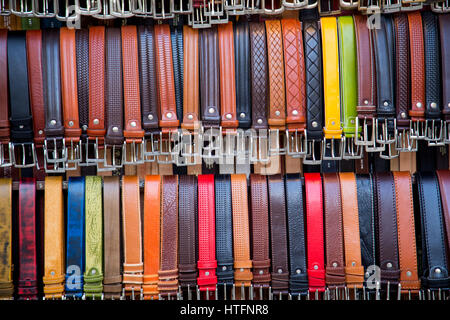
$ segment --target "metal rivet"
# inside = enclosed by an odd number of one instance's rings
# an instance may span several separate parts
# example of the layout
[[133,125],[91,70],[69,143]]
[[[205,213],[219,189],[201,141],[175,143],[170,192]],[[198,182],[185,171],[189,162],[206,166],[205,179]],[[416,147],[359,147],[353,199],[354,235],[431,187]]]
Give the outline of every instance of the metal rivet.
[[42,132],[44,131],[40,130],[38,131],[39,135],[42,135],[44,133]]
[[263,122],[263,120],[262,119],[258,119],[257,122],[258,124],[262,124]]
[[430,104],[431,108],[436,108],[437,106],[438,105],[434,102],[433,102]]
[[87,125],[83,125],[82,128],[83,131],[86,131],[88,127]]
[[440,274],[441,273],[441,269],[440,268],[436,268],[435,271],[435,273]]
[[314,265],[313,269],[314,267],[314,270],[318,270],[319,266],[318,268],[318,265]]
[[365,274],[366,279],[367,278],[371,275],[367,272]]
[[261,275],[265,272],[262,270],[260,270],[259,273]]
[[171,114],[170,112],[166,114],[166,117],[170,119],[171,117],[172,119],[172,112]]
[[422,103],[421,102],[417,102],[416,106],[418,107],[416,108],[421,108],[422,107]]
[[352,262],[352,266],[356,266],[356,262]]
[[277,110],[275,113],[276,116],[280,116],[280,111]]
[[243,272],[245,270],[242,268],[240,268],[240,272]]
[[230,119],[228,120],[232,119],[232,115],[230,114],[226,114],[226,119]]
[[279,274],[280,274],[284,271],[280,268],[277,270]]
[[334,125],[335,125],[335,121],[332,121],[331,124]]
[[96,270],[94,269],[90,272],[93,274],[97,273],[96,272]]
[[113,127],[112,130],[114,132],[118,132],[119,131],[118,127]]
[[353,119],[351,120],[350,121],[351,124],[355,124],[355,120]]
[[392,268],[392,263],[388,262],[390,263],[387,263],[387,266],[386,264],[387,268]]
[[406,113],[404,112],[402,112],[401,115],[402,118],[406,118]]
[[319,124],[315,121],[314,120],[311,124],[315,129],[318,125]]
[[293,110],[292,113],[294,116],[298,115],[298,111],[297,110]]
[[69,121],[68,124],[71,128],[74,124],[74,122],[73,121]]
[[383,104],[384,106],[388,106],[389,104],[388,100],[387,102],[386,100]]
[[450,108],[450,103],[448,103],[448,107]]
[[337,262],[333,262],[332,266],[335,267],[339,266],[338,265],[338,263]]
[[365,100],[363,101],[365,105],[368,105],[369,103],[369,101],[367,100]]
[[225,267],[224,265],[222,268],[223,271],[226,271],[227,269],[226,265]]
[[299,274],[301,273],[301,270],[300,269],[296,269],[296,273]]
[[410,271],[407,271],[406,274],[409,278],[412,274]]
[[94,119],[93,122],[93,124],[97,125],[98,123],[99,125],[99,120],[98,119]]
[[53,271],[51,271],[51,275],[54,276],[55,274],[55,272]]
[[207,272],[209,271],[205,272],[205,276],[209,276],[209,272]]
[[56,120],[51,120],[50,123],[52,126],[56,125]]
[[245,118],[245,113],[240,113],[240,118]]
[[133,127],[137,127],[135,126],[137,125],[135,121],[133,121],[129,124]]
[[22,129],[24,128],[24,125],[19,125],[19,128]]
[[153,115],[151,114],[149,114],[147,118],[150,120],[153,120]]
[[194,118],[192,114],[190,114],[186,117],[190,120],[192,120]]
[[211,114],[215,112],[215,109],[211,107],[211,108],[208,109],[208,112]]

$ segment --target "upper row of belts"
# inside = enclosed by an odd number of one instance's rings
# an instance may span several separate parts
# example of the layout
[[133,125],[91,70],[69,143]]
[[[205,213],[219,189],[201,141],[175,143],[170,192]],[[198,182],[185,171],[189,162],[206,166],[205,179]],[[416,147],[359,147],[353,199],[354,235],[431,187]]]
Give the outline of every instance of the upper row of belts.
[[18,16],[25,17],[55,18],[62,21],[72,21],[78,19],[81,15],[94,17],[100,19],[130,18],[134,16],[157,19],[175,19],[180,16],[187,16],[190,25],[196,28],[204,28],[216,24],[227,23],[230,16],[258,14],[271,15],[280,15],[286,10],[301,10],[317,8],[322,16],[339,14],[343,11],[350,10],[357,10],[365,14],[369,14],[378,12],[389,13],[403,11],[421,10],[428,3],[434,12],[442,13],[450,11],[450,1],[402,0],[339,0],[212,0],[88,0],[68,1],[46,0],[2,0],[0,6],[0,15],[6,15],[13,14]]
[[44,154],[44,165],[47,172],[63,172],[81,165],[102,165],[113,170],[123,165],[155,161],[180,165],[195,165],[202,159],[215,160],[225,157],[242,157],[253,163],[267,163],[271,156],[287,154],[314,163],[323,159],[359,159],[364,152],[379,152],[381,157],[389,159],[398,156],[394,151],[416,152],[418,140],[427,140],[430,145],[444,145],[450,143],[450,15],[436,15],[427,11],[380,17],[373,30],[367,27],[367,18],[362,15],[318,18],[308,15],[302,17],[302,22],[292,19],[229,23],[198,31],[187,26],[170,27],[166,24],[151,26],[124,26],[120,29],[98,26],[76,31],[68,28],[0,33],[0,143],[0,166],[28,167],[36,165],[38,150]]

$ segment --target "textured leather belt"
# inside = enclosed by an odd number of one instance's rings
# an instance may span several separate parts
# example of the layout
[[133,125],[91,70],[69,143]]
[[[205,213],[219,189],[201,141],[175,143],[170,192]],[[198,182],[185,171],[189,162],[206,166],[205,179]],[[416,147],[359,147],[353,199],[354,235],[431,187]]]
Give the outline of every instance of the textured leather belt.
[[84,293],[87,298],[98,299],[103,297],[103,226],[102,211],[102,178],[97,176],[87,176],[85,179],[85,202],[86,206],[85,217],[86,219],[85,224],[86,228],[85,235],[85,262],[86,260],[84,278]]
[[177,119],[181,120],[183,117],[183,71],[184,67],[183,60],[183,30],[184,26],[180,25],[170,25],[171,42],[173,62],[175,95]]
[[[441,193],[442,207],[442,211],[446,229],[446,233],[450,235],[450,202],[448,198],[448,197],[450,190],[450,171],[442,170],[437,170],[436,173],[439,181],[439,185]],[[449,239],[447,236],[447,241],[449,241]]]
[[248,21],[240,21],[234,24],[234,36],[235,58],[235,74],[239,76],[236,77],[236,112],[240,128],[250,128],[252,120],[251,113],[251,94],[250,79],[251,75],[250,70],[250,60],[251,54],[249,54],[250,50],[250,27]]
[[304,173],[305,185],[305,194],[307,230],[307,252],[308,270],[309,292],[315,294],[317,299],[319,292],[325,292],[325,277],[324,254],[323,223],[322,183],[322,180],[319,173]]
[[304,204],[302,183],[298,174],[290,174],[286,176],[285,184],[286,190],[286,204],[287,212],[289,251],[289,260],[290,270],[289,289],[290,295],[300,299],[300,296],[307,295],[308,289],[307,267],[306,254],[305,229]]
[[34,178],[22,178],[19,184],[19,217],[18,221],[19,231],[19,254],[18,287],[17,293],[19,300],[37,300],[37,296],[38,292],[37,288],[38,284],[37,279],[36,227],[36,188]]
[[161,202],[160,198],[161,194],[161,178],[158,174],[151,176],[146,176],[145,180],[144,201],[144,264],[143,287],[143,295],[144,299],[149,300],[158,299],[158,272],[160,268],[160,206]]
[[104,232],[104,267],[103,290],[106,299],[120,299],[122,291],[121,260],[120,227],[120,182],[119,177],[103,177],[103,196],[104,218],[103,230]]
[[397,217],[398,238],[400,273],[400,288],[402,293],[417,293],[420,288],[420,282],[418,277],[417,256],[414,217],[414,207],[413,198],[411,177],[409,172],[394,172],[393,174],[395,186]]
[[124,176],[122,179],[122,202],[123,206],[122,210],[123,245],[124,254],[123,275],[123,282],[125,289],[125,294],[130,295],[133,300],[136,294],[140,294],[143,281],[143,268],[142,245],[140,203],[139,180],[138,176]]
[[7,50],[7,37],[8,33],[7,30],[2,30],[0,33],[0,70],[1,74],[0,79],[0,166],[11,166],[10,141],[10,130],[9,115],[8,84],[8,73]]
[[184,39],[184,61],[183,76],[184,80],[183,87],[183,120],[181,126],[186,129],[194,130],[196,121],[199,121],[199,69],[199,31],[185,25],[183,29]]
[[438,181],[435,173],[424,173],[420,172],[417,176],[417,180],[419,197],[422,237],[422,274],[421,278],[422,286],[432,292],[434,298],[434,292],[440,290],[449,290],[450,282],[448,271],[448,260],[445,248],[445,233],[442,214],[442,204],[439,189]]
[[214,191],[214,175],[198,175],[198,243],[199,253],[197,267],[198,265],[199,275],[197,282],[200,291],[207,291],[207,294],[216,289],[217,279],[215,272],[217,267],[215,243],[215,224]]
[[344,241],[343,218],[343,209],[341,209],[341,190],[339,182],[339,177],[337,173],[323,173],[323,184],[325,227],[326,260],[325,277],[327,287],[331,291],[327,294],[334,294],[336,300],[339,296],[339,289],[344,288],[346,281],[346,277],[344,261]]
[[439,15],[439,27],[441,50],[441,63],[442,85],[442,112],[446,127],[446,133],[445,142],[448,144],[450,140],[450,98],[450,45],[450,15]]
[[285,193],[285,189],[283,177],[280,175],[272,175],[268,177],[269,204],[270,216],[271,240],[272,267],[271,280],[272,291],[275,296],[279,296],[281,300],[282,295],[288,293],[289,285],[288,245],[287,241],[286,214]]
[[0,252],[0,300],[9,299],[13,299],[14,287],[12,273],[12,199],[12,180],[8,178],[1,178],[0,183],[0,241],[2,249]]
[[63,202],[62,179],[61,175],[54,177],[46,177],[45,182],[45,193],[44,238],[44,256],[45,256],[43,281],[44,285],[44,294],[46,299],[61,299],[64,291],[64,282],[65,278],[64,271],[64,213]]

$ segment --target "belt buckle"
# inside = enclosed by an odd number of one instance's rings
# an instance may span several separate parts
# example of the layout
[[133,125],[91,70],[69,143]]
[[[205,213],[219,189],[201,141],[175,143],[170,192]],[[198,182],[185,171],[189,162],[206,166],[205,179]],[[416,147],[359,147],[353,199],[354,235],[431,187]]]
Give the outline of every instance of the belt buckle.
[[440,13],[445,13],[450,12],[450,1],[448,0],[444,1],[441,1],[432,3],[431,5],[431,9],[433,12]]
[[[275,5],[275,0],[261,0],[262,2],[262,10],[264,14],[269,15],[278,15],[284,12],[285,8],[280,2],[280,7],[276,8]],[[271,5],[269,9],[266,4],[268,2],[270,2]]]
[[172,144],[177,145],[179,140],[179,136],[178,131],[168,131],[167,133],[159,132],[159,153],[157,156],[157,162],[160,164],[170,164],[175,163],[175,159],[178,154],[178,150],[172,146]]
[[426,1],[424,0],[402,0],[401,3],[401,11],[406,11],[421,10],[423,7],[423,3]]
[[418,150],[418,146],[417,139],[413,139],[413,130],[411,126],[411,124],[409,128],[405,128],[397,129],[396,150],[400,152],[415,152]]
[[37,1],[36,0],[32,2],[32,8],[33,14],[35,17],[44,18],[52,18],[56,16],[56,9],[57,11],[59,7],[58,4],[58,0],[53,2],[57,2],[57,3],[53,8],[52,10],[50,9],[49,0]]
[[211,27],[211,17],[208,15],[206,15],[207,9],[208,11],[206,4],[204,6],[194,7],[192,13],[188,15],[188,24],[194,28],[207,28]]
[[[172,9],[170,4],[167,6],[164,0],[159,1],[155,0],[152,0],[153,19],[171,19],[175,16],[171,10]],[[161,5],[159,8],[156,3],[160,3]]]
[[177,14],[191,14],[193,10],[193,0],[175,0],[170,2],[172,7],[171,10],[172,13]]
[[413,133],[412,138],[418,140],[423,140],[425,139],[427,134],[426,129],[426,121],[422,120],[411,120],[413,131]]
[[[44,13],[36,13],[36,9],[33,9],[35,13],[36,16],[45,18],[48,17],[55,17],[57,20],[67,22],[71,22],[73,27],[73,25],[76,21],[80,19],[80,15],[78,5],[76,1],[75,0],[73,4],[69,5],[66,3],[64,11],[60,11],[59,5],[59,1],[62,1],[60,0],[55,0],[55,12],[56,13],[51,16]],[[43,10],[48,10],[48,7],[44,7]]]
[[307,134],[307,130],[302,130],[296,129],[292,130],[286,129],[286,154],[294,158],[303,158],[307,155],[308,151]]
[[101,6],[101,10],[93,15],[95,18],[103,20],[113,19],[117,18],[111,14],[111,9],[109,3],[109,1],[103,1],[103,3],[102,4],[99,0]]
[[261,0],[245,0],[244,9],[245,14],[258,14],[263,12],[263,10],[261,8]]
[[343,149],[342,157],[344,160],[361,159],[363,156],[363,147],[359,145],[356,145],[355,140],[356,139],[353,135],[353,137],[346,137],[344,134],[343,139],[343,144],[342,151]]
[[401,0],[382,0],[381,2],[382,12],[385,13],[391,13],[400,11],[402,6]]
[[[240,289],[240,300],[254,300],[254,294],[253,287],[252,285],[248,286],[244,286],[243,283],[240,286],[236,286],[236,284],[234,282],[232,286],[231,296],[231,300],[236,300],[236,287],[239,287]],[[246,291],[248,291],[248,295],[246,295]],[[245,289],[248,288],[248,290]]]
[[225,9],[228,13],[228,15],[242,15],[246,13],[245,6],[244,2],[247,0],[225,0],[225,5],[224,7]]
[[359,4],[359,0],[340,0],[340,5],[342,8],[349,9],[357,8]]
[[333,5],[333,1],[332,0],[328,0],[328,8],[323,8],[322,5],[322,1],[319,1],[319,12],[320,16],[327,16],[336,15],[341,13],[341,11],[340,9],[336,10],[333,10],[332,3]]
[[[142,138],[142,140],[132,139],[131,142],[125,140],[122,146],[122,164],[126,165],[130,165],[143,164],[144,162],[144,143]],[[130,149],[131,153],[130,160],[127,156],[127,151]],[[106,151],[105,149],[105,153],[106,155]]]
[[[121,144],[120,146],[114,145],[109,145],[105,144],[104,147],[104,151],[103,160],[100,167],[100,163],[97,163],[97,171],[100,172],[107,172],[122,168],[123,166],[123,161],[122,163],[123,155],[123,147]],[[121,152],[120,153],[119,157],[115,155],[119,152]],[[117,163],[117,159],[120,159],[119,163]],[[111,154],[110,158],[108,154]],[[109,158],[112,160],[108,161]]]
[[[188,166],[197,165],[201,163],[201,151],[200,153],[201,138],[198,131],[192,131],[182,129],[178,143],[175,147],[178,150],[175,157],[175,162],[177,166]],[[181,158],[184,161],[180,161]]]
[[9,4],[9,0],[0,0],[0,16],[7,16],[11,14],[11,12]]
[[[82,160],[82,147],[81,140],[77,141],[79,142],[75,144],[71,138],[69,145],[66,145],[66,155],[67,159],[66,164],[66,171],[76,170],[78,166],[78,165]],[[70,164],[75,164],[72,166],[68,164]]]
[[[308,152],[304,159],[303,160],[303,164],[312,165],[320,165],[322,161],[322,145],[323,141],[322,140],[308,139],[307,141],[308,145],[308,149],[307,147]],[[316,157],[316,150],[320,151],[319,157]],[[319,145],[316,149],[316,144],[320,144]]]
[[[379,118],[375,119],[375,125],[376,135],[375,137],[376,143],[385,145],[388,144],[392,144],[396,142],[396,120],[395,118],[391,119],[384,118],[381,122]],[[393,130],[391,130],[395,133],[392,135],[389,131],[389,124],[393,124]],[[381,136],[379,133],[380,121],[381,123]]]
[[130,17],[134,16],[133,8],[133,4],[136,0],[110,0],[110,14],[115,17],[122,18],[130,18]]
[[428,143],[428,146],[444,146],[445,144],[443,139],[444,135],[445,128],[444,123],[442,120],[438,119],[426,119],[425,122],[425,130],[426,134],[425,141],[429,142]]
[[444,121],[444,143],[446,144],[450,144],[450,121]]
[[149,17],[149,18],[153,16],[153,13],[151,0],[136,0],[132,2],[132,8],[131,10],[135,16],[145,17]]
[[209,166],[212,166],[212,164],[220,159],[221,143],[221,133],[219,128],[212,127],[206,128],[202,127],[201,136],[202,159],[205,159],[205,163]]
[[234,157],[236,156],[236,152],[237,130],[235,129],[224,129],[220,126],[220,133],[219,137],[220,149],[219,153],[220,157],[219,160],[219,164],[230,165],[234,164]]
[[291,9],[294,10],[304,8],[308,5],[308,0],[283,0],[282,3],[285,8],[289,10]]
[[33,0],[10,0],[9,3],[10,11],[15,15],[21,17],[33,17]]
[[[360,123],[360,118],[356,116],[355,121],[355,136],[354,143],[359,146],[373,146],[375,142],[375,135],[369,136],[369,133],[368,128],[371,124],[373,129],[373,123],[372,119],[368,119],[364,117],[362,125],[362,129],[361,130]],[[368,120],[370,120],[370,125]]]
[[250,148],[249,158],[251,163],[258,163],[267,164],[270,160],[268,151],[269,147],[267,129],[260,129],[258,133],[254,129],[250,129],[250,145],[249,150]]
[[[86,142],[85,145],[85,163],[78,164],[81,166],[88,166],[95,165],[99,162],[103,162],[103,160],[99,155],[99,138],[97,137],[94,138],[88,137]],[[94,157],[90,157],[91,153],[89,151],[91,145],[92,147],[94,151]],[[91,144],[90,141],[95,141]]]
[[252,138],[252,134],[251,130],[249,130],[237,129],[236,144],[236,154],[235,152],[236,160],[236,164],[249,164],[250,158],[250,153],[251,146],[250,141]]
[[[322,148],[322,160],[342,160],[343,150],[343,137],[339,138],[339,139],[332,137],[333,138],[328,138],[324,137],[323,139]],[[336,155],[336,147],[335,143],[338,142],[338,152]],[[330,151],[330,156],[329,154],[328,156],[326,151],[329,149]]]
[[215,24],[228,23],[228,11],[226,11],[223,2],[223,0],[212,0],[208,1],[208,9],[209,10],[205,11],[205,15],[210,17],[211,24]]
[[359,0],[358,5],[358,9],[359,11],[368,12],[366,11],[375,12],[379,12],[381,9],[380,0]]
[[[66,146],[64,138],[59,138],[53,137],[55,138],[46,138],[44,141],[44,167],[46,172],[53,173],[65,173],[65,164],[67,160]],[[53,164],[53,169],[49,168],[47,164]],[[60,143],[61,144],[61,148],[57,145]]]
[[[269,155],[272,156],[276,156],[285,155],[286,153],[286,143],[283,143],[282,147],[280,141],[280,129],[269,129],[269,137],[268,135],[269,141]],[[285,142],[286,138],[285,134],[284,137],[283,141]],[[275,145],[272,144],[273,140],[275,143]]]
[[309,4],[302,9],[313,9],[317,7],[318,5],[318,0],[309,0],[308,3]]
[[84,0],[84,2],[83,1],[84,6],[79,5],[83,0],[77,0],[78,8],[80,14],[85,15],[94,15],[99,14],[102,10],[102,5],[101,0]]
[[144,162],[155,162],[159,153],[159,141],[160,133],[158,132],[151,132],[146,134],[147,137],[144,137],[144,149],[143,153],[144,157]]
[[[1,143],[0,141],[0,167],[4,168],[5,167],[9,167],[13,165],[12,144],[11,142],[5,143]],[[6,156],[5,158],[5,154],[8,154],[7,158]],[[7,150],[7,151],[5,150],[6,148]]]

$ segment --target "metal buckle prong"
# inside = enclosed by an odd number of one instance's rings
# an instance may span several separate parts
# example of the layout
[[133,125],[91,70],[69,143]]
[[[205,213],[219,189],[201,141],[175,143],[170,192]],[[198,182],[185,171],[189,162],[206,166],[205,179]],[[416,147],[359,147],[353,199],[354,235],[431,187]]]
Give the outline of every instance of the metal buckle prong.
[[[324,137],[323,139],[322,148],[322,160],[342,160],[342,156],[343,152],[342,148],[343,146],[343,139],[342,137],[338,138],[333,137],[329,138]],[[327,155],[327,150],[330,150],[330,155]],[[336,148],[335,142],[336,143],[337,142],[338,143],[338,147]],[[336,153],[336,149],[338,149],[338,153]]]
[[304,158],[308,154],[307,131],[305,130],[294,129],[294,130],[286,129],[286,144],[287,142],[286,149],[287,155],[288,155],[294,158]]
[[[143,164],[144,162],[144,144],[143,139],[139,140],[138,139],[134,139],[130,141],[124,141],[122,148],[122,164],[125,165],[132,165]],[[128,150],[130,150],[130,158],[128,158]]]
[[[12,144],[11,142],[5,143],[1,143],[0,141],[0,167],[8,167],[13,165],[14,164],[12,160],[13,160],[12,151]],[[5,154],[9,154],[8,155],[6,158]],[[7,149],[6,153],[5,150],[5,149]]]
[[429,146],[443,146],[445,145],[443,137],[444,137],[444,133],[445,129],[443,120],[438,119],[426,119],[425,122],[425,129],[426,135],[425,139],[428,143]]
[[346,137],[344,134],[343,139],[343,144],[342,151],[343,149],[342,158],[346,160],[355,159],[361,159],[363,155],[363,147],[356,145],[355,141],[355,137]]
[[[320,165],[322,161],[322,152],[323,148],[322,146],[323,140],[319,140],[309,139],[307,140],[308,146],[308,153],[303,160],[303,164],[312,165]],[[320,155],[317,159],[316,155],[316,150],[319,150],[320,154]],[[320,145],[316,149],[316,144]]]

